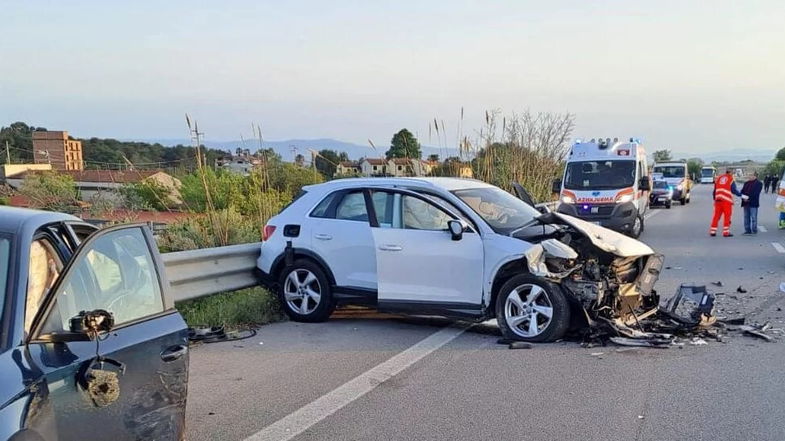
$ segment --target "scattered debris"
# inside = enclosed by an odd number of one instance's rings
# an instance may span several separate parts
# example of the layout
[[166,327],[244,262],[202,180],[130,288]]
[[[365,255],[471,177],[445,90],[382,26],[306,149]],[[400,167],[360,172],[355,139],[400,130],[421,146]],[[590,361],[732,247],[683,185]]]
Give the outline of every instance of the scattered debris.
[[510,349],[530,349],[534,347],[531,343],[516,341],[511,343],[510,343],[508,347]]
[[785,282],[781,282],[783,283],[780,283],[779,288],[781,292],[785,292]]
[[638,415],[638,419],[644,419],[644,416],[642,415]]
[[708,345],[708,343],[703,339],[698,337],[694,337],[690,342],[691,345],[696,345],[694,346],[703,345]]
[[749,292],[745,289],[744,289],[741,285],[737,287],[736,292],[739,293],[745,293]]
[[751,326],[745,325],[740,328],[745,334],[749,335],[765,340],[769,342],[773,341],[772,337],[758,330]]
[[595,356],[598,357],[604,355],[604,352],[595,352],[590,354],[591,356]]
[[716,281],[711,283],[714,285],[720,287],[724,286],[723,282],[721,281]]
[[188,328],[188,337],[190,342],[212,343],[230,341],[234,341],[246,339],[256,335],[257,331],[253,329],[232,331],[226,332],[224,326],[211,327],[204,326],[200,327],[194,327]]
[[672,344],[673,340],[664,338],[660,339],[639,339],[623,337],[611,337],[610,341],[616,344],[624,346],[641,347],[650,347],[667,348]]
[[725,319],[721,320],[721,322],[727,325],[744,325],[745,323],[745,318],[743,317],[739,317],[741,318]]

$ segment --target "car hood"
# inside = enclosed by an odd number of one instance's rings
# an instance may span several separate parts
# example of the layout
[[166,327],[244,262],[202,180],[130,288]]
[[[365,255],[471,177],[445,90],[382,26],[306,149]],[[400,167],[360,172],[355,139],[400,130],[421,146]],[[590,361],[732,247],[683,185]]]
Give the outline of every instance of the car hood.
[[582,220],[568,215],[556,212],[550,213],[555,216],[563,223],[568,225],[584,234],[596,246],[602,250],[611,253],[620,257],[625,257],[642,256],[654,254],[654,250],[644,243],[614,231]]

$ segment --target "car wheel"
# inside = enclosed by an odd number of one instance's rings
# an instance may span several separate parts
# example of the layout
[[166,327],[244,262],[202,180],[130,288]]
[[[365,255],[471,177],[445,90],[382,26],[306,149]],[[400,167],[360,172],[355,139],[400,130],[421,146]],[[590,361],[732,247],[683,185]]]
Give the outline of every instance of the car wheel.
[[686,199],[686,203],[689,204],[691,200],[691,196],[689,193]]
[[681,197],[679,201],[681,205],[686,205],[686,199],[685,197]]
[[671,201],[670,203],[669,201],[666,205],[666,209],[671,209],[672,205]]
[[302,259],[296,261],[282,271],[278,286],[278,296],[284,311],[291,320],[302,322],[320,322],[328,319],[335,307],[329,282],[322,268],[312,261]]
[[629,231],[628,235],[633,238],[637,238],[643,233],[644,229],[644,219],[642,215],[638,214],[635,219],[633,224]]
[[527,274],[521,274],[512,277],[502,287],[495,305],[497,322],[504,337],[508,339],[535,342],[545,342],[557,340],[563,336],[570,324],[570,310],[569,305],[561,289],[553,283],[539,279]]

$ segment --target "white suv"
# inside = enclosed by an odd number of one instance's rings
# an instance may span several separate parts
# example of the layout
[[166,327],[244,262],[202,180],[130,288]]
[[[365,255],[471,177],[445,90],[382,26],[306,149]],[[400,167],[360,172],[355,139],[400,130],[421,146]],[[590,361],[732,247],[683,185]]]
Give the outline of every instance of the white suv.
[[655,312],[659,300],[652,288],[663,262],[646,244],[560,213],[542,213],[500,188],[475,180],[448,178],[357,178],[336,180],[303,188],[301,195],[265,226],[262,252],[257,264],[262,281],[276,291],[288,316],[295,321],[313,322],[326,320],[338,304],[372,305],[382,311],[483,320],[496,317],[505,338],[535,341],[550,341],[560,338],[571,324],[596,326],[601,323],[629,335],[637,318]]

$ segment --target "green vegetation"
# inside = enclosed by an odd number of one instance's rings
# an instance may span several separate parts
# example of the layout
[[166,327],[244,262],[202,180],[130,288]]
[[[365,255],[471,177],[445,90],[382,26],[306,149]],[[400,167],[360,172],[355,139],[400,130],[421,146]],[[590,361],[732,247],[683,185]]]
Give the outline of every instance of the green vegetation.
[[202,325],[213,326],[223,325],[230,329],[239,327],[259,325],[280,320],[283,318],[278,301],[273,294],[262,288],[250,288],[234,292],[218,294],[194,300],[176,303],[176,307],[190,327]]
[[411,132],[404,128],[402,129],[393,136],[390,149],[385,154],[387,159],[396,158],[412,158],[419,159],[422,157],[421,146],[418,140]]
[[30,174],[26,175],[20,188],[19,193],[27,198],[30,204],[31,208],[35,208],[53,211],[69,212],[73,212],[77,205],[77,189],[74,181],[70,176],[59,174],[55,172],[41,172],[43,173]]
[[687,159],[688,174],[695,179],[700,179],[701,173],[701,169],[704,164],[702,160],[698,158],[692,158],[688,160]]
[[655,163],[658,162],[665,162],[673,160],[672,155],[670,150],[664,149],[666,150],[657,150],[653,152],[653,159]]
[[346,152],[338,152],[328,149],[323,149],[318,152],[314,159],[316,169],[320,172],[325,179],[330,179],[335,175],[337,166],[341,162],[350,160]]
[[141,182],[128,184],[119,189],[123,198],[125,207],[132,210],[144,210],[165,211],[174,208],[174,204],[171,197],[173,193],[171,189],[153,180],[145,180]]
[[0,157],[0,164],[6,163],[7,157],[5,149],[7,144],[9,148],[10,158],[12,163],[33,162],[33,156],[32,133],[35,131],[45,131],[46,129],[42,127],[29,126],[23,122],[15,122],[6,127],[0,128],[0,150],[3,154]]

